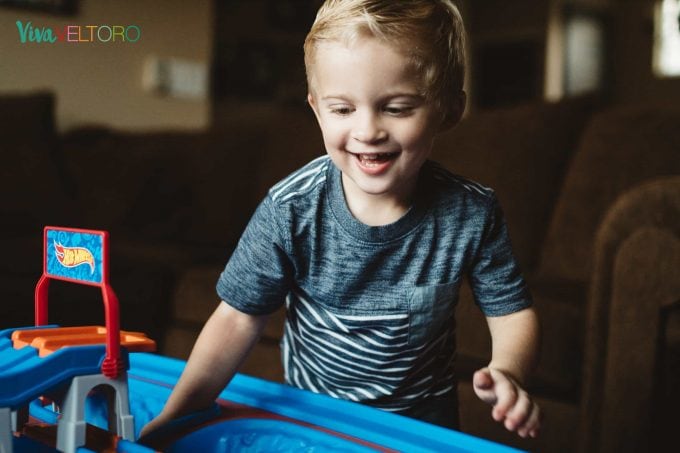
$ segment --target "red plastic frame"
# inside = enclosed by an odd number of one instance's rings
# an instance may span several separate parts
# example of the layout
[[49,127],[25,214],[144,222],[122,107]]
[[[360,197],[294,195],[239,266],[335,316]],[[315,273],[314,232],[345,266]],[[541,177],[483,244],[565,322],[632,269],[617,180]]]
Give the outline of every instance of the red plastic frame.
[[[105,310],[106,340],[106,355],[101,366],[102,373],[109,378],[115,378],[125,370],[126,365],[120,354],[120,335],[119,302],[110,284],[108,268],[109,258],[109,233],[106,231],[47,226],[43,229],[43,271],[35,289],[35,326],[43,326],[48,324],[48,295],[49,283],[51,279],[56,279],[84,285],[97,286],[101,288]],[[47,274],[47,230],[57,230],[76,233],[84,233],[102,236],[102,278],[101,283],[89,282]]]

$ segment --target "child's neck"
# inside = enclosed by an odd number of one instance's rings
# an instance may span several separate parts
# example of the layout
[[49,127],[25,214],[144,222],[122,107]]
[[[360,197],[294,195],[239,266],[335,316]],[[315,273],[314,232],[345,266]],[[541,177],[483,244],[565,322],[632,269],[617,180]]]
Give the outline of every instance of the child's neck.
[[360,190],[352,184],[346,182],[343,174],[343,187],[346,201],[348,208],[353,216],[361,222],[369,226],[381,226],[390,224],[395,222],[408,212],[412,204],[412,200],[413,188],[406,193],[402,194],[369,194]]

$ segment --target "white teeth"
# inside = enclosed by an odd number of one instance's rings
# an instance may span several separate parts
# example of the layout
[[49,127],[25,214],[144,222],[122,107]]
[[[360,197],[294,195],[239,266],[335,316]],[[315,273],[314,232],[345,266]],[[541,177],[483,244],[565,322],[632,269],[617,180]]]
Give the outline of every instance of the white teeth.
[[362,165],[369,167],[376,167],[380,165],[380,163],[375,161],[367,160],[362,160]]
[[358,157],[363,160],[376,160],[388,158],[392,156],[397,153],[379,153],[375,154],[357,154]]

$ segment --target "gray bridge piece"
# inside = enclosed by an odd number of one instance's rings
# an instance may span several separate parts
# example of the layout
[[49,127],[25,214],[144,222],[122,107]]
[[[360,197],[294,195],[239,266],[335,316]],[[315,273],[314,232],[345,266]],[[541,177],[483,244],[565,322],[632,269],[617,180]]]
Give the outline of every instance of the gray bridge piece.
[[61,416],[58,421],[57,434],[57,449],[67,453],[75,453],[77,449],[85,444],[86,427],[85,416],[85,402],[90,391],[97,386],[108,386],[114,390],[115,394],[109,401],[109,430],[125,440],[134,441],[134,426],[133,417],[130,413],[128,396],[127,375],[125,373],[114,379],[108,378],[101,374],[78,376],[73,378],[63,403]]

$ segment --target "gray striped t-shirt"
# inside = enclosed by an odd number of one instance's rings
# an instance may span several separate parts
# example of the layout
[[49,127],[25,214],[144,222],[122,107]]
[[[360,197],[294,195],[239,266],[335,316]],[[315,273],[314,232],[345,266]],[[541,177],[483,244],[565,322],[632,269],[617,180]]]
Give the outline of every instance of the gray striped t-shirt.
[[511,251],[506,226],[492,190],[452,174],[429,160],[421,170],[412,208],[392,225],[370,227],[353,218],[345,202],[340,173],[327,156],[316,159],[274,186],[258,207],[216,286],[220,298],[242,312],[258,315],[273,312],[285,302],[288,312],[281,346],[286,382],[301,388],[394,411],[403,411],[428,398],[455,391],[454,361],[455,353],[455,329],[454,312],[461,280],[467,275],[479,306],[486,316],[499,316],[521,310],[532,304],[527,289]]

